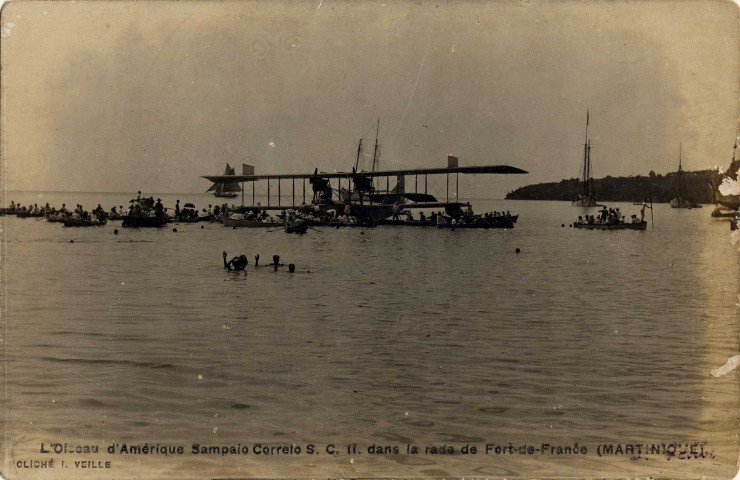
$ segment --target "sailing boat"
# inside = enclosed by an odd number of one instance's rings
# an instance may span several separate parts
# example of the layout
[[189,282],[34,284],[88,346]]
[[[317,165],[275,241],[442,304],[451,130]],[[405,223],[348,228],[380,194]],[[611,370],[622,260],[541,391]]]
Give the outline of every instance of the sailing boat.
[[[234,198],[238,196],[238,192],[242,191],[237,181],[226,181],[222,182],[216,182],[212,187],[207,190],[209,192],[213,191],[215,197]],[[233,168],[227,163],[224,175],[235,175],[235,169]]]
[[586,135],[584,145],[584,161],[581,182],[579,186],[579,193],[575,200],[572,203],[573,206],[588,207],[595,207],[597,203],[595,195],[591,170],[590,154],[591,148],[590,140],[588,137],[589,115],[587,110]]
[[683,208],[687,209],[696,208],[700,208],[699,205],[687,199],[683,198],[683,175],[682,164],[681,145],[680,143],[679,152],[679,168],[677,174],[678,191],[678,195],[670,201],[671,208]]

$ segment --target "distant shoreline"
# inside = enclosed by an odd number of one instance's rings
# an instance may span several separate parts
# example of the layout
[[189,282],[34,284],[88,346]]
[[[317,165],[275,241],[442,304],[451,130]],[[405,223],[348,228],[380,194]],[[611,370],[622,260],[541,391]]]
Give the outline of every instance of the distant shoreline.
[[[593,179],[597,202],[640,202],[651,199],[655,203],[667,203],[678,194],[678,178],[676,172],[663,175],[651,172],[647,177],[642,175],[623,177],[617,177],[607,176],[603,178]],[[575,199],[578,193],[580,184],[579,179],[573,178],[554,182],[534,184],[521,187],[507,194],[505,198],[509,200],[538,200],[571,201]],[[683,197],[699,204],[714,204],[711,184],[718,185],[721,181],[722,175],[713,170],[683,172]]]

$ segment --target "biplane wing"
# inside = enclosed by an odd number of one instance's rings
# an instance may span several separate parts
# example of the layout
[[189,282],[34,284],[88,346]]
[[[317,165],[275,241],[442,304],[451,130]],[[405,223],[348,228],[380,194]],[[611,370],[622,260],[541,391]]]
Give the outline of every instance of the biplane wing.
[[225,175],[201,176],[212,182],[224,182],[228,181],[243,182],[253,182],[261,180],[302,179],[320,178],[327,179],[355,178],[360,177],[368,178],[410,175],[465,174],[525,174],[529,172],[519,168],[507,165],[493,165],[489,166],[470,166],[464,167],[430,168],[395,170],[373,171],[343,172],[322,172],[287,174],[247,175]]

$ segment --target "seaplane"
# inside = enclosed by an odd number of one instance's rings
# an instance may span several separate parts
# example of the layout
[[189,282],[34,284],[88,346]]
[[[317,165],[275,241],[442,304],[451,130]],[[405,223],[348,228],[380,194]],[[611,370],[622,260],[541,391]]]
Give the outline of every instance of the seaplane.
[[[505,165],[471,166],[457,166],[457,158],[449,155],[447,168],[421,168],[417,169],[333,172],[319,172],[317,167],[313,173],[304,173],[261,175],[207,175],[201,177],[215,183],[232,181],[242,184],[242,210],[277,210],[296,209],[305,205],[317,206],[323,211],[333,210],[345,213],[348,205],[350,214],[358,218],[369,218],[377,221],[391,217],[398,205],[405,209],[444,209],[448,216],[459,216],[467,204],[459,202],[459,174],[525,174],[529,172],[516,167]],[[428,177],[434,175],[446,175],[446,201],[440,201],[428,192]],[[266,205],[256,203],[255,183],[265,180],[267,189]],[[283,182],[289,182],[291,203],[283,203]],[[251,183],[251,205],[245,205],[245,183]],[[410,176],[414,177],[414,191],[406,190],[406,178]],[[454,198],[450,198],[450,182],[453,175],[456,186]],[[385,188],[375,186],[376,181],[385,178]],[[306,183],[310,185],[312,195],[307,197]],[[395,176],[395,185],[391,189],[390,178]]]
[[[460,166],[457,156],[447,155],[447,167],[383,170],[376,169],[379,151],[377,132],[371,171],[364,171],[358,167],[362,152],[362,139],[359,143],[355,165],[350,172],[320,172],[318,168],[309,173],[257,175],[253,165],[243,164],[243,175],[207,175],[201,176],[215,184],[234,183],[241,184],[242,204],[239,211],[300,209],[308,206],[319,209],[325,213],[332,209],[340,214],[348,214],[360,220],[377,223],[397,214],[399,210],[422,209],[443,209],[448,216],[455,217],[463,215],[463,208],[471,204],[459,202],[459,174],[527,174],[526,170],[507,165]],[[446,194],[444,202],[429,193],[429,176],[444,175],[446,179]],[[266,204],[257,203],[255,183],[266,181]],[[245,205],[245,184],[251,183],[251,205]],[[288,182],[291,201],[284,204],[283,185]],[[451,180],[455,182],[454,198],[450,196]],[[407,187],[413,177],[413,190]],[[391,178],[396,180],[391,188]],[[310,189],[307,197],[307,183]]]

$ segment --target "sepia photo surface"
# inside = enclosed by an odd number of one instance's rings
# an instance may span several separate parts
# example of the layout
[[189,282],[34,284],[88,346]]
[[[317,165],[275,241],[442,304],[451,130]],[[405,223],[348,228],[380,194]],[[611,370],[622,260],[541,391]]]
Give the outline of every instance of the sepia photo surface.
[[405,478],[615,477],[732,478],[738,473],[740,386],[740,268],[738,114],[738,4],[727,1],[640,2],[446,1],[30,1],[5,2],[0,19],[2,388],[0,424],[0,476],[5,479],[236,478]]

